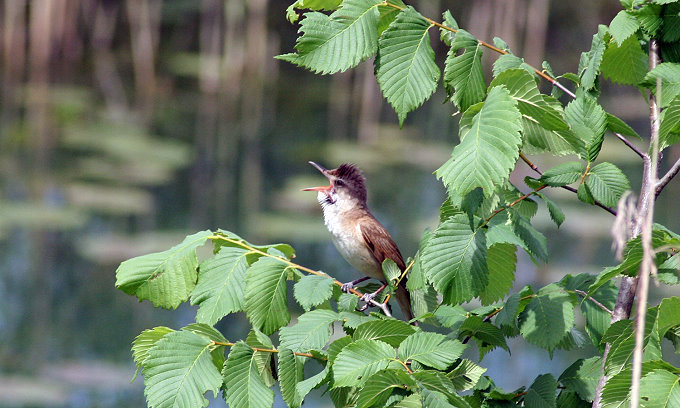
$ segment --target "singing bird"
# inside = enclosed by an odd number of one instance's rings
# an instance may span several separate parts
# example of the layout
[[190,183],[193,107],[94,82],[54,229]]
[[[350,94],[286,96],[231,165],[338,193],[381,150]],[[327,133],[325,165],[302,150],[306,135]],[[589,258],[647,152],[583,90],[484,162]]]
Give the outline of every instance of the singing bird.
[[[387,286],[382,267],[383,260],[388,259],[393,260],[403,273],[406,267],[399,249],[386,229],[376,219],[367,208],[367,194],[364,175],[356,166],[346,163],[333,170],[328,170],[313,161],[308,162],[319,170],[330,181],[330,185],[302,189],[306,191],[317,191],[317,199],[322,207],[325,224],[331,234],[333,242],[340,253],[353,267],[366,276],[344,284],[342,288],[346,293],[358,283],[371,278],[380,280],[383,284],[376,292],[364,295],[362,300],[368,303]],[[406,277],[399,282],[394,294],[406,319],[413,319],[409,294],[406,288]]]

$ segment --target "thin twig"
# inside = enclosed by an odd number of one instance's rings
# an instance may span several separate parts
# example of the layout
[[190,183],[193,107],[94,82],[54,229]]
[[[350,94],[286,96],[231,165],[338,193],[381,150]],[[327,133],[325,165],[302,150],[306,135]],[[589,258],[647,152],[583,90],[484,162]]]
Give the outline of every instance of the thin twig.
[[657,182],[655,193],[657,197],[665,187],[680,171],[680,159],[678,159],[663,177]]
[[[649,170],[646,175],[648,179],[643,184],[645,190],[641,192],[641,199],[646,201],[646,212],[639,215],[641,226],[641,244],[643,251],[643,256],[638,279],[635,327],[635,344],[632,361],[631,396],[631,408],[637,408],[640,403],[640,391],[644,342],[644,335],[650,274],[655,274],[655,254],[652,242],[654,207],[658,183],[659,121],[660,109],[656,99],[662,94],[661,78],[657,78],[656,95],[650,91],[650,139],[651,149]],[[649,67],[651,71],[659,64],[659,45],[657,39],[651,38],[649,44]]]
[[588,293],[581,290],[575,289],[574,292],[584,296],[585,299],[589,299],[596,305],[606,312],[611,316],[613,312],[601,303],[591,296]]
[[621,134],[614,132],[613,132],[616,137],[632,150],[639,156],[644,159],[647,155],[639,149]]
[[491,219],[501,212],[506,210],[512,207],[522,201],[535,194],[541,190],[547,187],[547,185],[542,185],[536,189],[520,197],[508,205],[500,208],[496,210],[488,217],[485,220],[480,226],[480,228],[488,224]]
[[[524,154],[520,152],[519,156],[528,166],[538,174],[541,175],[543,174],[534,163],[529,160]],[[613,209],[606,206],[596,200],[594,200],[593,204],[603,209],[616,217],[617,212]],[[573,193],[577,194],[577,190],[574,188],[566,185],[560,187]]]

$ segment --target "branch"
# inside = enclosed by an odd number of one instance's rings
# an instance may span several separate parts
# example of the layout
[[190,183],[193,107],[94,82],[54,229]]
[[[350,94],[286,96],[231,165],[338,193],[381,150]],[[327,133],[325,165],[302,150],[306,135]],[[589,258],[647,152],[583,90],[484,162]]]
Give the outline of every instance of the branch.
[[646,154],[639,149],[622,135],[618,133],[614,132],[614,135],[618,138],[627,146],[643,159],[647,156]]
[[679,158],[662,178],[658,180],[656,187],[655,193],[657,197],[665,187],[680,171],[680,160]]
[[574,292],[584,296],[584,299],[589,299],[596,305],[609,314],[610,316],[613,315],[613,312],[601,303],[591,296],[588,293],[581,290],[575,289]]
[[[531,162],[524,154],[520,152],[519,156],[528,166],[538,174],[541,175],[543,174],[534,163]],[[593,204],[603,209],[616,217],[617,213],[614,209],[608,207],[596,200],[595,200]],[[560,187],[571,192],[577,194],[577,190],[572,187],[568,186],[562,186]]]

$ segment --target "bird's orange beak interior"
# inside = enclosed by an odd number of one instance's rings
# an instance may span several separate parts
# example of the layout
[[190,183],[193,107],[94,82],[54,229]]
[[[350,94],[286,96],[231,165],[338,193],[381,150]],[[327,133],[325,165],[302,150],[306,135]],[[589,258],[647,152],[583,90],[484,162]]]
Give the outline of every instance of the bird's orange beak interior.
[[329,186],[324,186],[305,188],[301,190],[303,191],[322,191],[327,192],[331,190],[332,186],[333,185],[327,185]]

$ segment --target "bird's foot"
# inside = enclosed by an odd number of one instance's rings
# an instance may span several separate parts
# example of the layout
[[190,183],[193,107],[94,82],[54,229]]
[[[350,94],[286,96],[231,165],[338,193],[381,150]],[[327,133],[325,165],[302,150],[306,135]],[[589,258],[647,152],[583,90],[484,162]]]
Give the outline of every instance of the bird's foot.
[[371,279],[368,277],[363,277],[349,282],[343,283],[341,286],[341,290],[345,293],[349,293],[357,284],[369,279]]
[[363,311],[367,309],[370,306],[372,306],[371,303],[375,298],[377,296],[378,292],[374,292],[372,293],[368,293],[363,295],[360,299],[363,302],[365,302],[364,306],[362,306],[359,310],[359,311]]
[[351,282],[347,282],[342,284],[341,287],[342,292],[347,293],[349,293],[351,289],[355,288],[354,287],[354,283],[353,281]]

